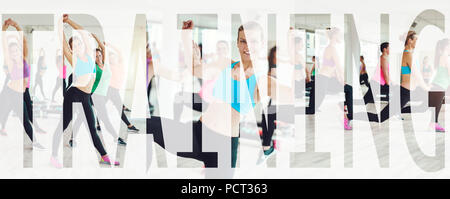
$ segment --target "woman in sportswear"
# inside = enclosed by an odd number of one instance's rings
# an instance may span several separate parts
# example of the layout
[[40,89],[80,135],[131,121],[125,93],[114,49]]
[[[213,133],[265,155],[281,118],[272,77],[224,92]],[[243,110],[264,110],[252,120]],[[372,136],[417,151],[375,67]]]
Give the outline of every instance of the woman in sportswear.
[[90,133],[94,146],[101,155],[101,163],[119,165],[119,161],[111,162],[111,161],[104,148],[101,140],[97,134],[95,126],[95,118],[90,97],[95,80],[96,68],[91,54],[93,50],[89,44],[89,35],[83,31],[82,27],[71,20],[67,14],[63,14],[63,22],[68,24],[80,33],[70,38],[69,43],[66,43],[65,34],[63,34],[63,48],[64,56],[73,68],[73,82],[71,86],[64,97],[63,108],[63,117],[55,132],[53,139],[53,149],[51,158],[51,162],[56,168],[61,168],[62,166],[57,159],[59,145],[62,138],[62,134],[67,128],[73,117],[72,106],[74,102],[81,102]]

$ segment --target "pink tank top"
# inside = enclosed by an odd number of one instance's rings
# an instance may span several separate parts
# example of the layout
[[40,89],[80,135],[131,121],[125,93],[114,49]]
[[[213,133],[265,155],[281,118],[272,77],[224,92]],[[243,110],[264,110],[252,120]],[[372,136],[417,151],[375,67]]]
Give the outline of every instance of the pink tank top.
[[204,82],[200,90],[199,94],[201,98],[207,102],[210,102],[213,95],[213,91],[214,85],[216,81],[216,79],[212,79],[214,80],[208,80]]
[[67,66],[65,65],[64,64],[62,68],[60,67],[58,67],[59,77],[59,78],[66,79],[67,70]]
[[[373,79],[377,82],[381,84],[379,85],[385,85],[386,83],[384,75],[381,69],[381,65],[379,63],[375,71],[375,73]],[[388,72],[389,70],[389,63],[388,65]]]

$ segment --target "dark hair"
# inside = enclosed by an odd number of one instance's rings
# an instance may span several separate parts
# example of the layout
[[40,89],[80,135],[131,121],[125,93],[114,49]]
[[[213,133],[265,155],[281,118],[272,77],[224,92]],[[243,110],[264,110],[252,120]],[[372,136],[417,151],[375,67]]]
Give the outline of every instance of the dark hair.
[[274,61],[275,57],[276,59],[275,54],[277,50],[277,47],[275,46],[271,48],[269,52],[268,57],[269,71],[272,68],[276,68],[276,63],[274,63]]
[[406,38],[405,43],[405,47],[407,44],[408,40],[409,40],[412,39],[410,40],[414,39],[415,35],[416,37],[416,32],[414,31],[409,31]]
[[380,46],[380,50],[382,53],[384,49],[389,47],[389,42],[383,42]]
[[69,39],[68,43],[71,50],[73,49],[72,46],[73,41],[73,37],[69,38]]
[[360,59],[363,59],[364,61],[364,55],[363,57],[361,54]]
[[96,52],[98,52],[103,53],[103,52],[100,48],[96,48]]
[[200,52],[200,58],[203,58],[203,46],[201,42],[199,45],[198,43],[198,45]]
[[435,52],[435,63],[434,61],[435,67],[439,67],[439,64],[440,58],[442,54],[442,52],[441,52],[444,48],[450,44],[450,40],[448,39],[441,39],[443,40],[439,40],[436,45]]
[[245,24],[240,26],[238,30],[237,40],[239,40],[239,33],[242,31],[244,31],[244,27],[251,30],[259,30],[261,33],[261,38],[265,37],[264,36],[263,29],[260,24],[256,23],[258,22],[250,21],[252,22],[249,22]]
[[79,40],[81,39],[75,36],[73,37],[71,37],[68,42],[71,50],[73,50],[73,41],[75,40]]

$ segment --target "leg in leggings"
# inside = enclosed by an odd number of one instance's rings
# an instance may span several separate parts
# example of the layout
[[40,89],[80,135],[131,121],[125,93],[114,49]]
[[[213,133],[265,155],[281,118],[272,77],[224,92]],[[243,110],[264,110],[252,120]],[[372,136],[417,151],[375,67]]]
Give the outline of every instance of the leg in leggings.
[[73,117],[72,112],[73,114],[73,102],[81,102],[88,125],[92,140],[96,149],[97,149],[101,156],[106,155],[106,152],[98,135],[97,134],[95,126],[95,117],[92,109],[92,105],[90,101],[90,95],[85,93],[77,88],[72,86],[67,92],[64,98],[63,107],[63,117],[62,122],[63,124],[62,129],[57,129],[54,135],[53,140],[53,150],[52,155],[57,156],[58,149],[61,138],[62,133],[66,130]]
[[370,85],[368,80],[368,76],[367,73],[360,75],[360,85],[366,85],[368,88]]
[[339,93],[340,90],[342,92],[343,85],[334,78],[327,77],[322,75],[317,75],[320,82],[320,86],[321,92],[317,92],[316,87],[318,86],[318,82],[314,82],[311,92],[309,101],[309,105],[310,106],[306,107],[305,113],[308,114],[315,114],[315,107],[319,108],[325,98],[326,94],[334,94]]
[[438,118],[445,95],[445,92],[443,91],[430,91],[429,94],[429,107],[434,107],[435,109],[435,118],[434,122],[437,123],[438,123]]
[[108,91],[107,98],[112,101],[113,105],[117,108],[118,112],[121,113],[121,118],[124,123],[128,126],[131,124],[128,119],[124,112],[123,105],[120,95],[119,90],[115,88],[109,87]]
[[43,89],[43,82],[42,77],[39,73],[36,75],[36,79],[34,88],[33,93],[37,93],[35,92],[38,86],[39,86],[41,93],[44,99],[45,97],[46,99]]
[[106,107],[107,100],[106,96],[96,95],[98,94],[93,94],[92,99],[93,100],[95,105],[94,107],[97,112],[98,117],[97,121],[99,121],[103,122],[104,126],[113,137],[114,139],[118,139],[119,137],[110,120],[107,108]]
[[267,123],[266,120],[266,116],[263,111],[262,116],[262,146],[271,146],[272,142],[272,138],[275,128],[275,126],[276,114],[267,114]]
[[[207,140],[210,142],[218,143],[230,138],[214,132],[214,131],[206,127],[202,127],[202,123],[199,121],[194,121],[192,125],[193,131],[193,145],[192,152],[178,152],[177,156],[196,159],[203,162],[206,168],[216,168],[218,165],[218,156],[217,152],[202,152],[202,138],[206,133],[213,140]],[[167,148],[166,147],[164,140],[175,140],[186,139],[179,136],[184,136],[173,133],[180,130],[178,129],[189,129],[188,123],[183,123],[173,120],[154,116],[151,118],[147,119],[147,134],[153,134],[154,141],[163,148]],[[237,160],[237,153],[239,138],[233,137],[231,140],[231,167],[235,168]],[[167,133],[163,132],[162,122],[165,126]],[[174,152],[168,151],[172,153]]]
[[[406,104],[410,101],[410,91],[407,89],[403,87],[400,87],[400,93],[401,109],[404,108]],[[388,105],[384,107],[380,113],[380,122],[383,122],[389,119],[389,103]],[[369,121],[373,120],[374,119],[374,115],[372,112],[371,115],[369,117]],[[393,115],[400,114],[401,112],[402,111],[397,111],[392,114]]]
[[[61,78],[57,77],[56,80],[55,86],[52,92],[52,98],[50,99],[54,100],[54,97],[56,93],[62,86]],[[64,88],[63,89],[64,91]]]
[[[5,128],[6,122],[11,111],[14,111],[19,117],[21,123],[22,123],[26,133],[32,142],[33,140],[33,131],[29,116],[29,115],[25,101],[23,100],[23,93],[19,93],[15,91],[14,91],[8,87],[5,87],[5,89],[2,93],[3,98],[1,99],[7,99],[2,102],[3,107],[2,107],[1,113],[2,112],[0,119],[2,126],[2,128]],[[23,117],[20,117],[21,114],[23,114]]]
[[347,118],[350,120],[354,119],[353,118],[353,99],[352,86],[351,86],[347,84],[344,86],[345,100],[345,104],[347,107]]

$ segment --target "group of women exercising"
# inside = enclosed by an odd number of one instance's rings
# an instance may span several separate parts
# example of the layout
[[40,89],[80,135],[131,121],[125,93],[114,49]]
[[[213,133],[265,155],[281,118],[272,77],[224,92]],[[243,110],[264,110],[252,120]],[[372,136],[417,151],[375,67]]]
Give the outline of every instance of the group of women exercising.
[[[123,73],[124,75],[124,65],[120,50],[108,43],[102,43],[96,35],[87,33],[83,28],[68,17],[68,15],[63,15],[63,22],[71,26],[77,33],[67,41],[64,33],[62,40],[64,57],[72,67],[73,72],[69,77],[69,87],[64,95],[63,110],[63,117],[55,132],[53,139],[53,147],[51,161],[56,168],[62,166],[57,159],[59,144],[61,140],[61,135],[65,131],[72,120],[72,104],[79,101],[82,105],[88,128],[94,145],[101,156],[101,163],[119,165],[118,161],[112,162],[103,146],[102,142],[97,133],[100,127],[96,127],[95,123],[96,119],[92,108],[95,108],[97,115],[97,122],[102,121],[108,131],[120,145],[126,145],[124,139],[119,136],[109,118],[109,113],[106,107],[108,101],[112,102],[121,116],[122,121],[126,124],[129,131],[139,131],[135,126],[130,123],[124,112],[125,110],[120,95],[120,90],[123,86],[124,82]],[[95,61],[90,53],[92,49],[89,45],[88,39],[90,35],[96,40],[98,47],[95,51]],[[74,127],[73,132],[77,132],[84,118],[80,113],[78,117],[73,123]],[[109,63],[105,65],[105,44],[108,48]],[[71,146],[75,145],[72,137],[69,142]]]
[[[125,141],[118,134],[109,118],[111,114],[107,111],[106,103],[111,100],[122,120],[127,126],[129,131],[140,131],[130,123],[124,112],[126,109],[121,100],[120,93],[124,83],[124,63],[119,50],[111,44],[107,43],[109,60],[108,64],[105,63],[105,43],[100,41],[96,35],[86,31],[79,25],[70,19],[68,15],[63,15],[63,22],[78,31],[67,41],[64,33],[61,39],[63,46],[63,54],[57,54],[56,61],[58,72],[57,81],[52,94],[52,102],[57,91],[62,88],[64,98],[63,105],[63,113],[59,124],[53,136],[52,155],[50,161],[56,168],[61,168],[62,164],[58,160],[58,151],[62,133],[66,130],[72,120],[72,105],[76,102],[80,102],[83,108],[75,122],[73,122],[75,135],[82,123],[84,113],[94,146],[101,155],[101,163],[119,165],[119,162],[110,160],[97,133],[97,129],[100,130],[99,121],[105,125],[106,129],[115,139],[119,145],[126,145]],[[5,83],[0,94],[3,100],[0,109],[1,135],[7,135],[6,123],[12,110],[18,115],[27,135],[33,143],[33,147],[37,149],[47,149],[33,138],[33,129],[41,133],[46,133],[33,121],[32,110],[32,99],[29,92],[31,73],[31,67],[28,61],[28,47],[26,38],[21,35],[4,32],[3,36],[4,68],[6,76]],[[39,56],[34,90],[40,85],[42,97],[46,99],[43,86],[43,75],[47,69],[45,61],[45,51],[41,48]],[[8,18],[2,25],[2,30],[7,31],[9,27],[13,27],[16,31],[22,31],[18,23]],[[96,40],[98,47],[95,51],[95,57],[93,57],[94,51],[89,42],[91,36]],[[71,66],[73,72],[69,76],[66,63]],[[72,138],[69,144],[73,145]],[[95,127],[97,115],[97,128]],[[95,115],[93,108],[97,111]]]
[[450,54],[450,46],[449,39],[442,39],[437,42],[434,55],[436,72],[433,78],[429,75],[430,81],[426,81],[423,76],[419,67],[413,67],[413,55],[418,37],[414,31],[409,31],[405,41],[401,64],[401,81],[400,85],[393,84],[389,79],[389,64],[388,60],[389,52],[389,43],[385,42],[380,45],[381,54],[380,59],[380,64],[377,68],[370,84],[367,84],[369,88],[364,97],[365,103],[374,103],[373,90],[377,89],[381,93],[389,97],[389,88],[391,87],[396,90],[400,90],[400,110],[396,110],[392,113],[389,112],[389,103],[381,110],[380,114],[368,113],[369,122],[384,122],[391,116],[397,116],[403,113],[412,113],[412,107],[406,104],[411,101],[411,93],[415,93],[418,95],[428,92],[428,104],[425,103],[426,99],[421,99],[422,103],[413,110],[416,112],[425,112],[430,107],[434,108],[434,119],[430,121],[430,127],[437,132],[445,132],[445,130],[438,122],[440,112],[445,96],[445,92],[448,88],[449,84],[448,59]]
[[[276,152],[276,143],[273,138],[277,120],[293,124],[293,120],[277,117],[276,111],[292,111],[296,100],[305,96],[304,88],[310,90],[309,104],[304,109],[304,114],[315,114],[327,95],[345,92],[345,106],[343,118],[345,130],[352,130],[350,122],[353,118],[352,86],[345,82],[344,72],[336,47],[342,41],[341,32],[338,28],[331,28],[326,31],[328,43],[323,52],[320,67],[314,56],[312,69],[305,66],[305,60],[302,53],[304,47],[302,38],[288,35],[289,60],[277,60],[277,47],[270,48],[267,64],[260,64],[258,55],[263,44],[264,31],[257,22],[249,22],[239,27],[236,45],[241,59],[235,62],[226,56],[229,49],[227,41],[217,42],[217,59],[207,64],[203,62],[199,46],[184,35],[183,45],[186,54],[184,60],[186,67],[178,76],[192,75],[202,80],[200,92],[187,94],[193,98],[193,109],[201,112],[200,119],[192,122],[193,136],[193,152],[177,152],[178,156],[197,159],[203,162],[206,168],[217,167],[222,164],[216,153],[202,151],[202,138],[207,137],[209,142],[229,143],[231,164],[226,166],[234,168],[237,163],[241,118],[255,112],[254,108],[257,103],[263,104],[262,121],[262,153],[257,163],[262,163]],[[97,35],[88,32],[65,14],[62,20],[76,31],[68,41],[62,33],[63,53],[56,56],[58,73],[57,82],[52,94],[52,100],[62,85],[64,99],[63,104],[63,114],[53,137],[51,164],[59,168],[63,167],[57,158],[62,134],[72,121],[73,103],[80,102],[87,124],[94,146],[101,156],[101,163],[119,165],[117,161],[111,161],[97,132],[100,121],[119,144],[126,145],[125,141],[120,137],[110,121],[106,106],[107,101],[111,101],[130,131],[139,131],[128,120],[124,112],[124,107],[119,94],[123,84],[123,60],[119,49],[108,43],[101,42]],[[361,57],[360,82],[369,88],[363,99],[366,104],[375,102],[374,92],[380,93],[389,98],[389,88],[400,89],[401,110],[389,114],[389,103],[379,113],[367,113],[370,122],[385,122],[390,116],[411,113],[411,106],[406,106],[409,101],[411,92],[428,92],[428,105],[435,108],[434,118],[429,125],[439,132],[446,130],[437,123],[446,91],[450,85],[449,72],[450,39],[441,39],[436,46],[434,60],[435,75],[430,74],[423,76],[412,67],[413,54],[418,37],[414,31],[409,31],[407,35],[401,65],[401,84],[396,86],[389,78],[389,43],[385,42],[380,45],[381,56],[374,76],[369,80],[363,55]],[[3,34],[4,68],[7,77],[0,98],[5,100],[1,107],[0,116],[1,134],[6,135],[6,122],[11,111],[15,111],[18,115],[23,107],[23,117],[19,117],[29,138],[33,141],[34,148],[46,149],[33,138],[33,126],[39,132],[44,132],[32,119],[32,102],[29,90],[31,73],[28,57],[27,41],[23,36],[23,44],[18,36]],[[172,119],[162,116],[153,116],[147,120],[147,133],[154,135],[155,142],[166,149],[165,136],[171,136],[163,133],[163,124],[175,129],[187,129],[191,124],[180,122],[178,116]],[[152,79],[156,76],[175,77],[162,68],[155,72],[153,64],[158,58],[156,53],[151,53],[149,45],[147,45],[147,67],[148,97],[150,93]],[[277,83],[280,77],[276,73],[277,63],[285,61],[294,66],[292,86],[287,87]],[[40,86],[42,97],[46,98],[43,91],[42,76],[47,68],[44,57],[46,53],[41,49],[37,67],[36,86]],[[14,20],[8,19],[2,24],[2,30],[6,31],[10,27],[22,32],[21,28]],[[82,113],[73,123],[76,133],[84,120]],[[193,30],[194,22],[190,20],[183,22],[182,30]],[[91,36],[97,41],[95,56],[89,42]],[[72,74],[68,75],[66,62],[71,66]],[[189,54],[187,49],[193,46],[193,54]],[[109,62],[105,63],[107,47]],[[280,94],[273,89],[279,88],[284,94]],[[217,116],[231,114],[229,118]],[[430,67],[424,65],[424,71]],[[70,145],[75,144],[71,138]]]
[[[193,42],[193,54],[184,56],[192,56],[192,63],[186,62],[187,67],[192,65],[194,71],[190,70],[189,73],[202,80],[201,92],[192,94],[193,109],[199,111],[202,115],[198,121],[193,121],[193,147],[192,152],[177,152],[178,156],[197,159],[203,162],[205,167],[218,167],[218,154],[202,152],[202,136],[210,138],[209,142],[231,139],[231,168],[236,167],[240,132],[239,126],[240,118],[252,112],[256,103],[260,103],[263,95],[269,96],[269,101],[262,113],[262,149],[263,153],[258,163],[262,162],[275,153],[276,145],[273,139],[274,131],[278,120],[284,120],[276,117],[275,109],[282,110],[295,109],[292,105],[286,106],[276,98],[273,88],[277,83],[276,69],[277,65],[277,47],[270,48],[268,55],[268,65],[266,73],[261,72],[260,66],[250,54],[257,54],[260,47],[258,41],[262,39],[263,32],[261,26],[253,21],[239,27],[236,46],[239,50],[240,60],[234,61],[225,57],[220,57],[221,61],[215,65],[202,62],[199,47]],[[445,93],[450,83],[449,79],[448,58],[450,54],[450,44],[448,39],[440,40],[437,44],[434,64],[437,69],[436,75],[426,83],[418,71],[413,74],[412,62],[414,50],[418,37],[414,31],[409,31],[406,38],[404,51],[402,56],[401,77],[401,85],[394,85],[389,78],[389,43],[385,42],[380,45],[381,56],[374,76],[369,80],[363,55],[361,56],[360,77],[360,83],[365,85],[369,88],[364,97],[365,104],[375,103],[374,92],[386,95],[382,100],[387,101],[390,87],[400,90],[401,110],[389,114],[389,103],[379,113],[367,113],[370,122],[384,122],[391,116],[399,115],[403,113],[411,113],[411,106],[405,106],[410,100],[410,89],[414,92],[428,92],[428,105],[435,108],[434,118],[429,125],[437,132],[445,132],[444,128],[439,125],[438,118],[444,99]],[[302,52],[302,39],[297,37],[288,38],[292,46],[289,62],[295,69],[294,80],[295,98],[304,97],[303,88],[310,88],[309,103],[305,110],[305,114],[314,114],[324,101],[326,95],[337,94],[343,91],[345,95],[343,121],[345,130],[352,130],[350,122],[353,118],[353,99],[352,86],[345,81],[344,72],[336,47],[342,40],[340,28],[331,28],[326,31],[328,43],[323,52],[320,68],[314,58],[312,69],[305,68]],[[187,129],[189,124],[178,121],[177,117],[173,119],[163,117],[153,116],[147,120],[147,133],[153,134],[156,143],[165,148],[164,136],[170,136],[170,132],[163,135],[163,124],[170,126],[175,129]],[[195,26],[191,20],[183,22],[182,30],[190,30]],[[231,120],[216,116],[224,113],[231,108]],[[185,52],[190,46],[190,41],[183,40]],[[269,89],[263,93],[261,87],[265,82]],[[231,134],[227,132],[226,124],[231,124]],[[248,45],[248,41],[254,45],[251,52]],[[227,62],[229,66],[223,66],[219,64]],[[152,73],[149,80],[154,76],[159,74]],[[148,65],[148,70],[154,70]],[[240,92],[244,87],[246,92]],[[315,89],[320,87],[320,92]]]

